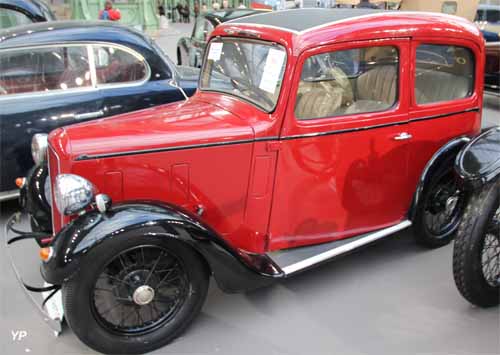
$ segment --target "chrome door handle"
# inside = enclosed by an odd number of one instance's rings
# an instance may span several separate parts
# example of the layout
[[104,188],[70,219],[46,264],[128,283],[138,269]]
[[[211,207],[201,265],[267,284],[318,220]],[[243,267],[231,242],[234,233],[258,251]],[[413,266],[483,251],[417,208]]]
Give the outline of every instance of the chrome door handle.
[[412,135],[406,132],[402,132],[393,138],[394,140],[398,141],[411,139],[412,137]]
[[104,115],[104,111],[103,110],[99,110],[99,111],[85,113],[79,114],[74,115],[74,118],[79,120],[84,119],[89,119],[96,118],[100,117]]

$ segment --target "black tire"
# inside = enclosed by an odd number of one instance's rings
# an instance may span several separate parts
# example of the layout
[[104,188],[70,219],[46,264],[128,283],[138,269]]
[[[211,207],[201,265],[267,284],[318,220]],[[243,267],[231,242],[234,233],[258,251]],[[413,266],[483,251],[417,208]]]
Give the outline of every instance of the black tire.
[[[424,188],[422,195],[422,200],[417,209],[414,220],[414,236],[417,243],[429,248],[437,248],[448,244],[456,235],[463,211],[468,197],[466,193],[461,191],[458,187],[453,168],[453,160],[449,159],[438,168]],[[447,203],[448,197],[456,198],[456,202],[450,214],[449,221],[445,218],[441,226],[442,228],[431,226],[429,219],[439,218],[439,214],[446,213]],[[454,191],[453,195],[450,191]]]
[[[497,238],[496,243],[497,249],[500,244],[500,240],[498,224],[496,226],[492,225],[493,219],[499,208],[500,202],[500,181],[494,184],[486,186],[480,191],[472,197],[467,207],[458,231],[457,237],[454,244],[453,255],[453,273],[456,286],[463,297],[473,304],[483,307],[489,307],[498,305],[500,300],[500,291],[498,282],[494,285],[485,278],[483,266],[483,250],[486,238]],[[496,264],[496,278],[500,277],[498,269],[500,262],[498,254],[496,260],[493,260],[493,268]]]
[[[68,324],[80,340],[94,350],[108,354],[138,354],[152,351],[165,345],[181,334],[197,315],[201,309],[206,297],[209,282],[207,266],[196,251],[178,241],[172,240],[162,240],[156,237],[125,234],[118,237],[108,239],[92,249],[82,261],[79,271],[69,280],[63,284],[62,292],[65,315]],[[164,250],[161,255],[167,255],[176,260],[173,266],[181,265],[186,274],[181,279],[186,281],[181,301],[176,304],[177,309],[164,316],[159,311],[157,317],[167,317],[152,328],[152,326],[142,331],[126,332],[115,324],[111,327],[104,318],[104,312],[99,312],[96,297],[96,292],[101,290],[96,286],[100,281],[104,271],[108,271],[115,259],[124,255],[131,250],[145,248]],[[134,303],[129,296],[126,307],[122,297],[118,300],[115,288],[111,296],[105,296],[113,299],[122,304],[118,308],[123,314],[133,314],[125,311],[135,306],[137,315],[137,322],[143,321],[141,314],[147,314],[145,307]],[[160,291],[156,289],[149,313],[153,316],[153,310],[159,303],[153,304],[160,295]],[[151,260],[144,256],[143,250],[143,266]],[[121,287],[133,290],[125,281],[126,286]],[[125,326],[125,320],[121,319],[119,324]],[[123,270],[128,273],[128,267],[124,266]],[[109,314],[118,312],[114,311]]]
[[182,59],[181,52],[180,48],[177,48],[177,63],[180,67],[182,64]]

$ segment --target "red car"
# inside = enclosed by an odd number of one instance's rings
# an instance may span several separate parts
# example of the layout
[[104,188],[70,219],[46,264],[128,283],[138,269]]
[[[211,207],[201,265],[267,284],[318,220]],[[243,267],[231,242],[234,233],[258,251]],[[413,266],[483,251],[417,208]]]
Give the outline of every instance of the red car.
[[66,320],[78,337],[89,346],[104,353],[143,353],[165,345],[181,333],[201,310],[211,275],[225,292],[238,292],[270,284],[413,225],[418,243],[435,248],[446,244],[453,238],[466,199],[453,180],[453,164],[458,151],[480,130],[483,88],[484,42],[478,28],[466,20],[449,15],[357,10],[307,9],[255,15],[223,24],[213,31],[203,63],[198,91],[189,100],[58,129],[50,134],[47,151],[51,183],[53,235],[24,234],[41,240],[42,277],[53,286],[29,289],[57,292],[60,287]]

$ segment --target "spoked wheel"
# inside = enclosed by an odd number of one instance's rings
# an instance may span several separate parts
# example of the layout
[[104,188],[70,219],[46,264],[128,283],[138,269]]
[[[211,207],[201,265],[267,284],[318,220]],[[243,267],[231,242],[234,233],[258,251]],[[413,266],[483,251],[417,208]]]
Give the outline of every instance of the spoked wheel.
[[102,242],[91,250],[82,261],[79,271],[67,282],[63,285],[63,300],[67,322],[80,340],[95,350],[105,353],[134,354],[148,352],[163,346],[179,335],[189,324],[199,312],[205,299],[208,287],[208,272],[205,263],[195,251],[180,242],[173,240],[163,240],[149,236],[122,235]]
[[157,246],[147,245],[134,247],[119,254],[107,265],[96,281],[93,292],[93,310],[103,326],[113,331],[124,334],[131,334],[145,332],[157,328],[176,314],[181,307],[189,289],[189,279],[182,263],[165,249]]
[[453,269],[455,282],[461,294],[470,302],[478,306],[487,307],[498,305],[500,300],[500,182],[484,187],[481,191],[475,193],[467,207],[462,220],[454,246],[453,261]]
[[417,212],[415,220],[416,224],[416,232],[415,237],[418,242],[429,247],[438,247],[448,244],[454,237],[462,216],[466,201],[465,194],[459,188],[452,169],[451,165],[445,168],[432,179],[424,191],[422,207]]

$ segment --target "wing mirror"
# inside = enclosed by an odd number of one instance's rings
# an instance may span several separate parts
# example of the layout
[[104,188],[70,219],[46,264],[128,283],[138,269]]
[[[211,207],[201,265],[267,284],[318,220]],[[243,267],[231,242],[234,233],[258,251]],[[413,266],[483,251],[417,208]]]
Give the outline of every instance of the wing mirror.
[[178,82],[174,79],[173,78],[168,81],[168,84],[173,87],[178,89],[182,94],[184,96],[185,100],[188,100],[188,97],[184,90],[179,86]]

